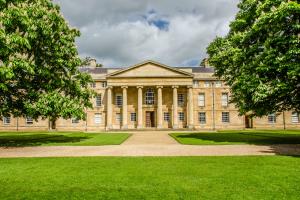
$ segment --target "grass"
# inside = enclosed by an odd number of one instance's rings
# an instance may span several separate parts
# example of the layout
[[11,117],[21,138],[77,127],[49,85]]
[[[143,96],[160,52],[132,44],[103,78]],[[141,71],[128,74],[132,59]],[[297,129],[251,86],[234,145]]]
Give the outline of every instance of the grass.
[[300,157],[273,156],[251,157],[244,157],[161,157],[115,158],[105,157],[67,158],[36,158],[0,159],[0,199],[70,199],[162,199],[166,200],[187,199],[232,199],[236,200],[243,199],[274,199],[287,200],[300,199]]
[[250,130],[248,131],[225,131],[205,133],[175,133],[169,134],[177,141],[182,144],[195,145],[213,145],[246,144],[266,145],[275,144],[300,144],[300,130],[278,131],[280,130],[267,130],[263,131],[255,130]]
[[111,145],[117,145],[123,143],[130,135],[126,133],[99,133],[65,132],[21,132],[23,133],[17,132],[0,132],[0,147],[14,147],[37,146],[88,146]]

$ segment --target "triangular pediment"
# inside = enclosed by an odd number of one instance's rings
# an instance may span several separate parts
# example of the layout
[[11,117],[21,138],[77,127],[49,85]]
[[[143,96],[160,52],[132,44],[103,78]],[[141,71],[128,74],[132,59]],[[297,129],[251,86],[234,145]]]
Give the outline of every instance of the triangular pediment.
[[108,77],[114,78],[121,77],[119,78],[125,77],[123,78],[130,77],[192,77],[194,76],[190,73],[174,68],[167,66],[163,64],[152,61],[146,61],[138,64],[128,68],[121,70],[118,71],[108,75]]

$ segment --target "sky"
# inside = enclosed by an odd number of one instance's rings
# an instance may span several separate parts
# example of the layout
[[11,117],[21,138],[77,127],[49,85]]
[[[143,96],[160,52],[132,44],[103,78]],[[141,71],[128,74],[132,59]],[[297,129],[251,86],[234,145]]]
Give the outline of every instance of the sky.
[[229,24],[234,18],[237,11],[237,5],[239,0],[53,0],[60,5],[62,14],[71,26],[80,30],[81,35],[76,41],[79,53],[82,58],[88,56],[97,59],[97,62],[102,64],[107,67],[121,67],[133,65],[146,60],[154,60],[172,66],[198,66],[202,59],[206,57],[206,48],[211,41],[217,36],[223,36],[227,34],[229,30]]

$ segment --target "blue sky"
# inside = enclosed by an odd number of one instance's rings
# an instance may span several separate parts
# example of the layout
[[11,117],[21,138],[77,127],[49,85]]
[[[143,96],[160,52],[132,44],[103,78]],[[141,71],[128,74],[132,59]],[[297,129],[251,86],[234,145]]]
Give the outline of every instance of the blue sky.
[[81,37],[76,41],[81,58],[87,56],[96,58],[98,62],[103,64],[108,67],[114,67],[129,66],[148,59],[155,60],[171,66],[197,66],[206,55],[206,46],[217,36],[222,36],[228,33],[229,22],[233,20],[236,12],[238,0],[187,0],[183,1],[165,0],[90,0],[86,1],[82,0],[53,0],[61,6],[62,13],[69,22],[71,26],[78,28],[81,32]]

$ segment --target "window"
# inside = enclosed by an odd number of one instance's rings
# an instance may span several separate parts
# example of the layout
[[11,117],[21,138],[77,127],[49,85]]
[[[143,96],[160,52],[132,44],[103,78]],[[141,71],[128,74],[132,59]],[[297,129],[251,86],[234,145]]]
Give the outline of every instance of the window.
[[229,123],[230,121],[229,112],[222,112],[222,122],[225,123]]
[[106,88],[107,84],[107,82],[102,82],[102,88]]
[[31,117],[26,117],[26,124],[28,125],[32,125],[33,123],[33,118]]
[[96,107],[98,107],[102,106],[102,97],[101,99],[102,95],[100,94],[99,93],[96,97]]
[[121,107],[123,102],[122,99],[122,95],[120,94],[116,94],[116,100],[115,104],[119,107]]
[[95,113],[94,118],[95,125],[96,124],[101,124],[102,122],[102,114],[100,113]]
[[92,82],[94,83],[90,83],[90,87],[95,88],[96,88],[96,82]]
[[178,104],[179,106],[183,106],[184,104],[184,94],[178,94]]
[[121,123],[122,117],[121,119],[121,114],[120,113],[116,113],[116,122]]
[[206,113],[204,112],[199,112],[198,115],[198,120],[200,124],[205,124],[206,122]]
[[164,121],[165,121],[169,122],[170,120],[170,113],[169,112],[165,112],[164,115]]
[[216,81],[215,84],[216,88],[222,87],[222,82],[220,81]]
[[9,125],[11,122],[11,117],[9,116],[5,116],[7,117],[3,117],[3,124],[5,125]]
[[199,87],[199,81],[195,81],[194,79],[193,84],[193,85],[195,88]]
[[77,118],[72,118],[72,124],[78,124],[79,123],[79,119]]
[[203,93],[199,93],[198,98],[198,106],[203,107],[205,106],[205,94]]
[[299,114],[296,112],[292,112],[292,123],[299,123]]
[[132,122],[136,122],[137,118],[137,117],[136,113],[131,113],[130,117],[131,115],[131,120]]
[[221,102],[221,103],[223,107],[227,107],[228,105],[228,93],[222,93]]
[[271,123],[276,123],[276,116],[273,112],[273,114],[268,115],[268,122]]
[[179,112],[178,115],[179,121],[184,121],[184,112]]
[[210,87],[210,81],[205,81],[204,83],[204,87]]
[[145,98],[145,103],[148,105],[154,105],[155,100],[155,96],[154,91],[153,89],[149,89],[146,91]]

